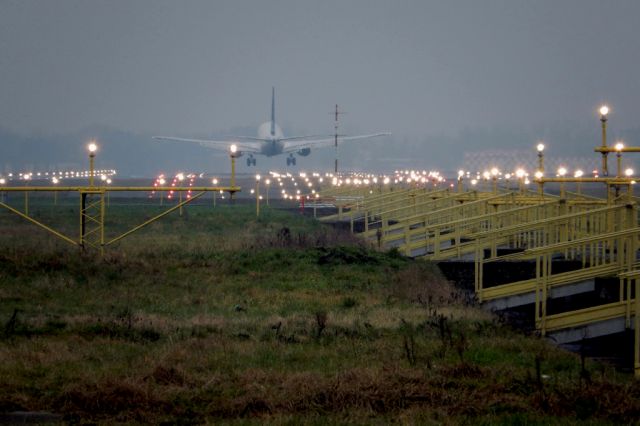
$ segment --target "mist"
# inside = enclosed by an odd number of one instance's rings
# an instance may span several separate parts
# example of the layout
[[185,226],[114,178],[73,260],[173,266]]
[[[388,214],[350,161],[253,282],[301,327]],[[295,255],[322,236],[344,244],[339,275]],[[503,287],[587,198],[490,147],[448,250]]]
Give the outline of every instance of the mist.
[[[145,175],[174,170],[227,170],[228,158],[222,153],[196,146],[152,141],[154,135],[212,138],[232,134],[254,135],[259,124],[269,119],[271,86],[276,86],[276,119],[287,135],[333,133],[332,108],[337,104],[348,113],[341,117],[341,134],[392,132],[391,137],[345,144],[339,150],[341,169],[386,171],[401,168],[433,168],[453,170],[464,166],[464,154],[495,150],[532,150],[539,139],[547,142],[550,156],[593,157],[593,149],[599,142],[598,106],[609,103],[611,138],[623,138],[628,145],[638,144],[637,101],[640,94],[640,35],[636,24],[640,3],[633,1],[512,1],[394,2],[357,0],[348,2],[246,1],[222,2],[194,1],[18,1],[4,0],[0,5],[0,138],[3,153],[0,172],[80,166],[86,162],[84,147],[88,138],[96,137],[101,145],[98,162],[128,175]],[[334,153],[329,147],[298,159],[298,168],[332,169]],[[285,168],[285,156],[258,159],[258,168]]]

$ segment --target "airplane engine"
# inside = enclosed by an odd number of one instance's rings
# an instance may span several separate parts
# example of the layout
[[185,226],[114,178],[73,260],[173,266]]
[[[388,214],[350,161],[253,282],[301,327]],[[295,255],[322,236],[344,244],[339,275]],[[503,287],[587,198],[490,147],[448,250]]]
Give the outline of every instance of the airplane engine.
[[301,156],[308,156],[310,154],[311,150],[310,148],[304,148],[298,151],[297,150],[297,154]]

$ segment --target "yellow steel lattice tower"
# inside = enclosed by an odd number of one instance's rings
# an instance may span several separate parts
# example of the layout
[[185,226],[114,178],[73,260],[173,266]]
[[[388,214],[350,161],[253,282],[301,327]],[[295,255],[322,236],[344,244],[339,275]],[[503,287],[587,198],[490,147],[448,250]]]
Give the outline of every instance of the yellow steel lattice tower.
[[81,197],[80,216],[80,245],[84,250],[91,249],[98,249],[102,254],[104,246],[104,227],[105,205],[104,201],[105,195],[104,190],[80,190]]

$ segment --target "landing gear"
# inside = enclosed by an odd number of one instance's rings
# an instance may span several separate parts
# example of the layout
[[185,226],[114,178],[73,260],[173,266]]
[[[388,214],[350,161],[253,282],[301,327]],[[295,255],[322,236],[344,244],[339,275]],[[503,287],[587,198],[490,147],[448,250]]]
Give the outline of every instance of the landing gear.
[[296,158],[292,155],[291,155],[287,158],[286,163],[287,161],[287,166],[291,165],[295,166],[296,164]]
[[256,160],[252,155],[248,157],[246,161],[247,162],[247,166],[249,167],[253,165],[254,166],[256,166]]

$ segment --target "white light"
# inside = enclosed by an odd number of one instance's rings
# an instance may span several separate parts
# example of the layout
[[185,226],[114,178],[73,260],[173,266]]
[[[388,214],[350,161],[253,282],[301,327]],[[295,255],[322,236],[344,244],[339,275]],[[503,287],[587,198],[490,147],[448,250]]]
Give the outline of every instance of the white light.
[[620,152],[621,151],[624,149],[624,144],[621,142],[617,142],[614,147],[616,151]]
[[539,170],[535,172],[535,178],[537,179],[541,179],[544,175],[545,174],[541,171]]
[[233,155],[234,154],[237,152],[237,146],[234,144],[233,143],[230,147],[230,151]]
[[92,142],[88,144],[88,149],[90,153],[95,153],[97,151],[97,147],[96,143]]
[[584,174],[582,170],[579,169],[574,172],[574,176],[575,178],[579,178],[583,176],[583,174]]
[[491,169],[491,175],[495,177],[496,175],[497,177],[499,173],[499,169],[495,167]]
[[52,179],[52,183],[54,184],[58,184],[59,183],[59,179],[57,177],[53,177]]
[[0,185],[5,185],[6,183],[6,179],[4,178],[0,178]]
[[565,176],[567,172],[567,169],[564,167],[560,167],[557,172],[559,173],[557,174],[561,177]]
[[541,153],[542,152],[544,151],[545,147],[546,146],[542,143],[538,143],[536,147],[537,151]]
[[624,173],[628,177],[632,176],[634,174],[634,170],[630,168],[627,168]]
[[521,179],[522,178],[525,176],[525,170],[523,169],[517,169],[516,172],[516,176]]
[[213,180],[212,178],[212,183],[213,185],[217,185],[218,183],[218,179],[214,178]]
[[256,181],[260,181],[261,180],[261,176],[258,174],[256,174],[255,179],[256,177]]
[[606,105],[604,105],[600,107],[599,111],[602,116],[606,116],[609,112],[609,107]]

